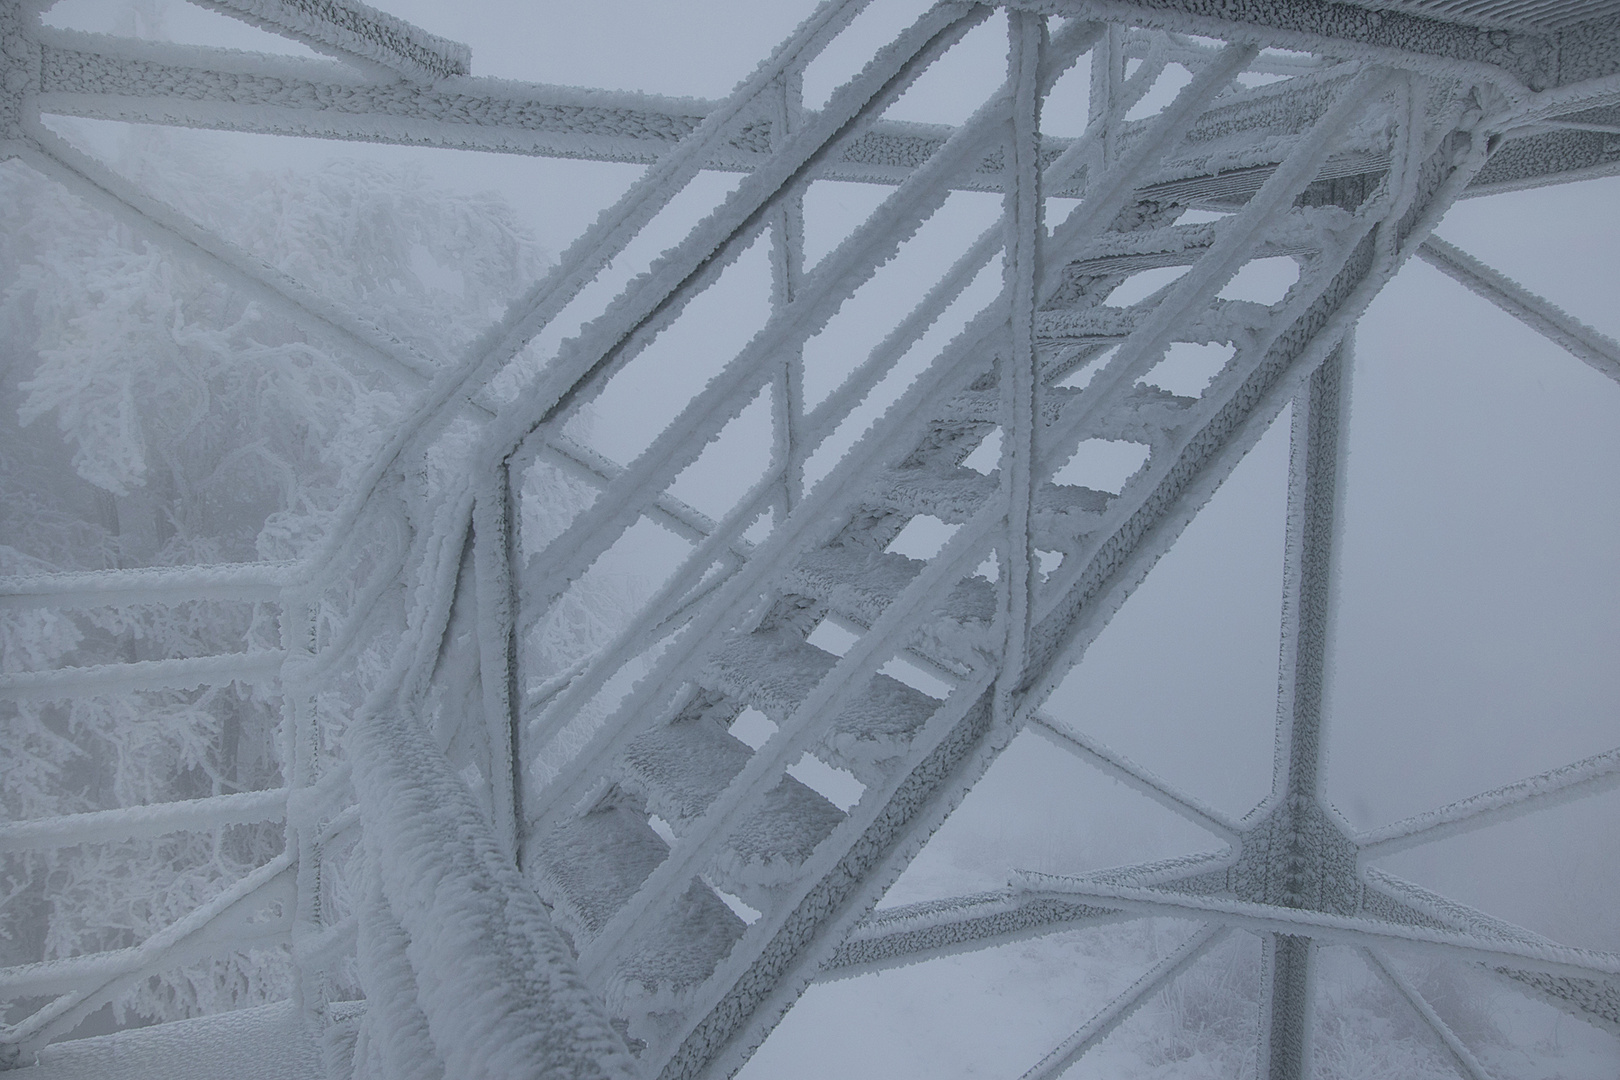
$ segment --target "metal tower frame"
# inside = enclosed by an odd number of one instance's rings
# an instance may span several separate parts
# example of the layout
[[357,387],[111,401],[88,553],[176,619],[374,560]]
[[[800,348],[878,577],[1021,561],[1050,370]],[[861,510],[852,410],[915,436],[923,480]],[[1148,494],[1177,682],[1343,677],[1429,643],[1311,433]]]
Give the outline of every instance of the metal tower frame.
[[[802,103],[805,68],[857,18],[863,0],[827,0],[727,99],[709,103],[473,77],[467,49],[351,0],[198,0],[335,58],[310,61],[52,30],[34,0],[0,1],[0,154],[18,158],[295,321],[339,357],[408,386],[416,397],[317,547],[297,561],[46,575],[0,581],[5,606],[73,609],[219,598],[277,606],[281,649],[0,674],[0,698],[61,698],[250,680],[280,687],[288,736],[284,789],[0,825],[0,853],[284,820],[286,850],[138,947],[0,970],[6,1000],[38,1003],[0,1032],[1,1065],[18,1066],[152,972],[251,942],[290,944],[300,975],[296,1008],[273,1019],[317,1038],[332,1077],[729,1076],[811,983],[1064,929],[1156,914],[1198,920],[1203,928],[1028,1070],[1055,1077],[1226,934],[1250,932],[1265,944],[1258,1074],[1272,1080],[1308,1076],[1315,946],[1352,944],[1436,1034],[1469,1078],[1488,1074],[1384,951],[1418,948],[1477,965],[1582,1019],[1620,1033],[1620,957],[1558,944],[1372,868],[1368,860],[1620,783],[1620,748],[1361,834],[1320,797],[1321,714],[1342,474],[1342,400],[1355,320],[1408,258],[1423,258],[1601,371],[1620,379],[1620,345],[1429,233],[1455,199],[1620,170],[1620,8],[1609,0],[944,0],[887,43],[818,110]],[[42,114],[646,164],[646,172],[464,356],[425,357],[141,191],[51,132]],[[1266,800],[1237,820],[1148,774],[1041,707],[1056,685],[1243,456],[1293,402],[1276,777]],[[1017,874],[1004,892],[873,911],[883,893],[1011,738],[1029,726],[1226,841],[1211,853],[1082,876]],[[633,461],[614,462],[569,436],[566,426],[758,241],[770,247],[771,307],[757,334]],[[1000,192],[1002,215],[819,403],[807,402],[805,347],[956,190]],[[643,520],[681,536],[689,552],[613,642],[564,672],[535,671],[527,636],[603,554]],[[887,108],[973,27],[1004,12],[1009,39],[1006,81],[954,128],[886,120]],[[752,487],[717,521],[684,504],[670,486],[762,394],[773,410],[774,450]],[[594,317],[577,307],[583,289],[706,169],[742,173],[740,183]],[[820,178],[887,186],[870,218],[813,267],[804,260],[803,192]],[[999,259],[1001,290],[942,345],[868,429],[857,409]],[[524,478],[539,462],[587,480],[600,494],[554,537],[523,535]],[[1116,493],[1056,481],[1056,474],[1088,438],[1140,443],[1146,462]],[[1173,342],[1228,344],[1233,355],[1196,398],[1167,393],[1145,379]],[[1090,53],[1089,127],[1074,140],[1041,136],[1041,104],[1061,75]],[[1243,265],[1278,255],[1296,260],[1299,279],[1271,306],[1219,297]],[[426,721],[432,696],[452,684],[465,702],[461,748],[450,754]],[[888,550],[903,526],[923,514],[956,527],[927,561]],[[854,778],[860,794],[842,806],[788,772],[806,754]],[[1171,63],[1192,80],[1155,116],[1125,117]],[[1135,273],[1187,266],[1174,283],[1127,307],[1106,302]],[[570,311],[581,328],[541,365],[524,361],[530,342]],[[813,486],[805,464],[839,432],[859,434]],[[200,1019],[173,1038],[227,1045],[243,1028]],[[825,621],[854,638],[840,655],[806,640]],[[962,462],[995,431],[1000,463],[986,474]],[[471,762],[485,783],[483,804],[458,769]],[[425,486],[424,460],[461,482]],[[1077,200],[1050,228],[1051,198]]]

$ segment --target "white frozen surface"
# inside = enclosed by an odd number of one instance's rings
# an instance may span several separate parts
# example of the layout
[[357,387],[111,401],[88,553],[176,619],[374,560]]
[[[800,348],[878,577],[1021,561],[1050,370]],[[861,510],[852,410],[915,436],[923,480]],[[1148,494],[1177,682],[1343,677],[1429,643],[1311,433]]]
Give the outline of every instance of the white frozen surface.
[[19,1080],[316,1080],[325,1076],[320,1052],[292,1001],[208,1017],[186,1020],[50,1045],[40,1052],[38,1065],[12,1073]]

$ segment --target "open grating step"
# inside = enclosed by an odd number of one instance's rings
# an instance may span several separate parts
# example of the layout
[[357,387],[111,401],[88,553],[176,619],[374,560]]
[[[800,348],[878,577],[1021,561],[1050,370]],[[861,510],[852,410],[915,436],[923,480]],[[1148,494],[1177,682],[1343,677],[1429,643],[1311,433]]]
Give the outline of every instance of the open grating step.
[[[821,600],[833,610],[869,627],[927,565],[901,554],[852,545],[832,545],[807,552],[787,574],[785,584],[790,590]],[[982,577],[963,578],[932,611],[933,616],[914,634],[914,641],[928,653],[969,665],[985,646],[996,603],[993,585]]]
[[606,980],[605,999],[611,1013],[629,1020],[631,1035],[643,1039],[659,1033],[644,1031],[643,1019],[652,1014],[687,1011],[694,996],[744,933],[747,925],[704,883],[695,879],[678,899],[661,910],[657,922],[620,949]]
[[576,949],[588,945],[668,854],[668,845],[649,825],[645,814],[624,798],[609,799],[589,812],[565,820],[526,845],[524,863],[539,895],[552,906],[554,921],[574,938]]
[[[1035,312],[1035,334],[1040,342],[1051,344],[1108,343],[1120,341],[1129,336],[1153,310],[1152,305],[1126,307],[1100,305],[1080,308],[1056,307]],[[1268,306],[1251,301],[1218,299],[1179,327],[1175,340],[1199,344],[1215,342],[1228,343],[1244,340],[1271,323],[1272,313]]]
[[[1186,419],[1187,413],[1196,403],[1195,398],[1176,395],[1155,386],[1139,384],[1129,390],[1117,404],[1090,424],[1087,432],[1095,437],[1155,443],[1164,439],[1166,434]],[[1001,407],[999,393],[992,391],[964,393],[951,400],[941,412],[940,422],[988,427],[999,425]],[[1041,394],[1041,418],[1047,425],[1055,422],[1080,396],[1083,391],[1069,387],[1046,387]]]
[[[994,475],[985,475],[967,467],[931,467],[889,470],[876,487],[886,507],[911,515],[928,514],[950,524],[964,524],[989,502],[999,497],[999,479]],[[1043,484],[1035,494],[1033,528],[1037,545],[1050,548],[1072,543],[1074,537],[1096,528],[1114,495],[1081,486]]]
[[[677,835],[685,834],[743,768],[753,751],[709,719],[701,718],[662,724],[633,741],[615,766],[622,787],[645,798],[647,810],[665,820]],[[786,775],[726,840],[714,867],[720,883],[751,903],[769,901],[758,893],[789,881],[815,848],[844,818],[843,813],[818,793]]]
[[[821,679],[833,668],[839,658],[782,629],[734,636],[719,647],[704,666],[701,677],[708,686],[755,707],[778,725],[784,723]],[[883,778],[883,764],[901,755],[940,703],[881,672],[833,719],[815,752],[833,766],[846,768],[865,784]]]

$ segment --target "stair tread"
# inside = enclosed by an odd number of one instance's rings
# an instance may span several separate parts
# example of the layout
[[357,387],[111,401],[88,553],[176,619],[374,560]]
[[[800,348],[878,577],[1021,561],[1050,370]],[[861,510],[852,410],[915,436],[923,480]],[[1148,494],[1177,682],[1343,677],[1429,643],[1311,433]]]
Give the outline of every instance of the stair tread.
[[[829,603],[833,608],[870,626],[924,568],[926,563],[895,552],[882,552],[855,546],[827,546],[808,553],[787,573],[787,586]],[[995,614],[995,588],[984,578],[971,577],[961,580],[935,610],[936,614],[972,630],[987,626]]]
[[757,889],[777,887],[792,881],[818,845],[845,819],[844,813],[817,792],[790,776],[784,776],[779,784],[768,792],[762,805],[734,828],[715,863],[725,882],[736,886],[744,899],[755,899]]
[[704,813],[715,798],[745,766],[751,754],[749,747],[709,720],[703,718],[659,725],[635,739],[625,750],[617,765],[621,784],[645,798],[648,810],[666,820],[677,832]]
[[[713,654],[704,668],[703,677],[717,690],[750,704],[778,724],[784,722],[839,659],[789,633],[772,631],[734,636]],[[829,763],[852,769],[858,777],[870,775],[870,766],[899,755],[937,707],[939,702],[880,672],[834,719],[819,744]]]
[[[999,478],[964,467],[945,468],[935,467],[890,470],[878,487],[879,497],[890,507],[914,514],[928,514],[950,524],[965,524],[987,501],[999,497]],[[1114,496],[1109,493],[1074,485],[1044,484],[1037,489],[1034,502],[1034,529],[1038,543],[1047,538],[1073,536],[1096,524]]]
[[[1129,336],[1151,311],[1152,307],[1096,305],[1082,308],[1054,308],[1038,311],[1035,317],[1035,337],[1045,341],[1118,340]],[[1178,332],[1175,340],[1199,343],[1233,341],[1239,336],[1268,325],[1272,316],[1268,306],[1250,301],[1216,299],[1204,310],[1193,316]]]
[[538,892],[553,908],[553,918],[574,937],[580,948],[597,934],[667,856],[668,846],[649,825],[644,814],[625,804],[600,808],[563,822],[530,843],[525,862],[530,869]]
[[[622,785],[646,799],[648,809],[666,820],[678,835],[698,819],[745,766],[751,749],[713,723],[701,720],[664,724],[634,740],[618,766]],[[779,885],[792,878],[801,864],[844,817],[843,812],[818,793],[792,777],[786,775],[729,835],[715,865],[721,877],[747,899],[754,889]]]
[[661,912],[657,921],[620,952],[606,981],[606,1001],[611,1012],[631,1019],[630,1032],[640,1037],[637,1020],[648,1014],[684,1009],[746,930],[746,924],[707,886],[695,880],[679,899]]
[[[1094,421],[1089,436],[1151,442],[1186,418],[1186,412],[1197,404],[1197,399],[1173,394],[1154,385],[1140,383],[1130,389],[1119,403]],[[993,426],[1000,424],[1000,394],[994,390],[962,393],[946,403],[938,418],[943,423]],[[1043,422],[1051,425],[1083,392],[1070,387],[1048,387],[1042,393],[1041,410]]]

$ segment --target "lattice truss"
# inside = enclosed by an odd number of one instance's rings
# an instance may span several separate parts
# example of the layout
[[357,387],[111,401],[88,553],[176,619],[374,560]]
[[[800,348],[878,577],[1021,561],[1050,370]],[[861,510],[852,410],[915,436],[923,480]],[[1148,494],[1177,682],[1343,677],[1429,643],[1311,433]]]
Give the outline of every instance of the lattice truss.
[[[3,149],[301,324],[314,339],[416,395],[319,543],[300,561],[11,577],[1,585],[7,607],[75,611],[215,601],[270,606],[280,623],[278,647],[0,674],[0,695],[19,703],[240,683],[266,684],[283,702],[286,788],[0,825],[0,849],[9,854],[284,821],[285,849],[137,946],[0,969],[10,1013],[0,1043],[14,1066],[152,973],[250,944],[288,944],[299,975],[298,1007],[336,1076],[724,1076],[739,1068],[809,983],[1095,923],[1166,914],[1204,925],[1027,1073],[1055,1077],[1227,934],[1256,934],[1264,947],[1259,1075],[1297,1078],[1307,1071],[1315,948],[1353,945],[1438,1036],[1466,1076],[1487,1074],[1385,950],[1426,950],[1478,966],[1590,1023],[1620,1031],[1620,957],[1563,946],[1372,868],[1368,860],[1616,785],[1620,748],[1361,834],[1319,796],[1322,709],[1351,327],[1405,259],[1422,257],[1614,378],[1620,347],[1429,232],[1461,195],[1606,173],[1620,152],[1620,18],[1599,3],[1310,5],[1286,0],[940,3],[880,49],[818,110],[801,104],[802,73],[864,4],[828,0],[725,101],[700,102],[477,79],[465,49],[347,0],[211,0],[206,4],[334,56],[308,61],[50,30],[32,4],[0,3]],[[40,114],[643,163],[647,171],[464,356],[424,357],[155,200],[52,133]],[[1267,798],[1240,820],[1202,804],[1041,709],[1048,695],[1243,456],[1293,402],[1276,780]],[[872,912],[876,901],[1016,732],[1028,726],[1224,840],[1219,851],[1083,876],[1016,874],[1003,892]],[[769,245],[772,289],[758,332],[632,461],[611,461],[564,431],[754,243]],[[806,346],[957,190],[1001,192],[1002,212],[871,351],[826,376],[807,367]],[[647,521],[681,538],[684,555],[609,644],[563,670],[542,670],[525,645],[605,552]],[[1009,32],[1006,80],[964,124],[939,128],[884,119],[887,108],[971,29],[995,17]],[[755,401],[770,402],[775,449],[717,521],[676,499],[671,484]],[[745,174],[689,231],[595,315],[570,308],[590,281],[707,169]],[[887,186],[868,220],[811,267],[804,257],[803,192],[826,177]],[[1146,461],[1116,493],[1055,481],[1082,441],[1139,443]],[[1231,356],[1196,396],[1169,394],[1146,377],[1175,342],[1227,345]],[[598,495],[548,536],[523,526],[540,468],[583,477]],[[1079,139],[1041,138],[1042,100],[1089,53],[1089,125]],[[1279,255],[1297,263],[1297,281],[1271,306],[1218,296],[1246,263]],[[887,550],[922,515],[956,527],[932,559]],[[805,754],[854,779],[841,805],[787,772]],[[1123,119],[1172,62],[1192,77],[1158,114]],[[520,362],[535,337],[572,309],[581,328],[538,365]],[[1170,266],[1187,272],[1137,303],[1107,303],[1131,276]],[[878,419],[857,410],[905,362],[914,368]],[[839,656],[806,640],[826,622],[852,641]],[[981,310],[961,301],[986,272],[1001,284]],[[962,462],[999,438],[999,460],[982,472]],[[806,485],[808,460],[835,461]],[[834,386],[812,402],[806,379]]]

